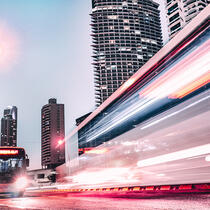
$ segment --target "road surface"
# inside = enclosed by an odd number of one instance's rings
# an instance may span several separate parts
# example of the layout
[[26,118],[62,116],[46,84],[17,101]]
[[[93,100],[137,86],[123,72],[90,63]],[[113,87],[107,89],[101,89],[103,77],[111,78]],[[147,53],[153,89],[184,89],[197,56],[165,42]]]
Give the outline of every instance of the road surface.
[[116,210],[120,209],[127,210],[134,210],[138,209],[143,210],[202,210],[210,210],[210,194],[184,195],[174,196],[168,197],[138,198],[118,198],[96,197],[82,197],[69,194],[64,196],[52,196],[38,197],[40,196],[32,197],[26,196],[22,198],[11,198],[3,196],[0,197],[0,210],[13,209],[34,209],[61,210],[73,209],[74,210],[95,210],[99,209],[106,210]]

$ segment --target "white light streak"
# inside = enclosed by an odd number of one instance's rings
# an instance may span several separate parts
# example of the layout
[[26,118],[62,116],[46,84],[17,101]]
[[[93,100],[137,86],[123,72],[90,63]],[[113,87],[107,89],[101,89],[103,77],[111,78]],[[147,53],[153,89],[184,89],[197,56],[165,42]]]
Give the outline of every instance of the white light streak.
[[[140,111],[142,111],[147,108],[151,105],[165,97],[167,97],[194,81],[204,75],[209,71],[209,62],[208,58],[210,57],[210,53],[208,51],[209,46],[208,41],[205,46],[200,48],[192,55],[188,55],[182,63],[183,64],[175,65],[170,71],[172,72],[167,76],[162,76],[162,83],[160,77],[157,81],[161,82],[156,88],[146,95],[146,98],[142,98],[138,103],[128,107],[119,115],[109,122],[105,128],[105,126],[98,132],[94,135],[90,136],[87,140],[87,142],[91,141],[103,134],[107,132],[116,126],[125,121]],[[160,120],[161,121],[176,114],[182,111],[178,111]],[[142,129],[147,128],[143,127]]]
[[74,183],[83,184],[97,184],[107,182],[120,182],[127,181],[128,177],[131,177],[132,175],[129,168],[109,168],[105,169],[101,169],[96,171],[84,172],[83,172],[71,177]]
[[[126,113],[125,111],[121,116],[115,119],[114,120],[112,123],[110,123],[108,127],[103,129],[102,131],[93,136],[86,141],[88,142],[96,138],[102,134],[108,131],[117,125],[128,119],[128,118],[132,116],[138,112],[146,108],[150,105],[154,103],[156,101],[160,99],[151,99],[149,100],[143,100],[143,102],[139,103],[135,106],[133,108],[131,111],[132,112],[127,112],[130,109],[126,109]],[[119,118],[121,119],[118,119]]]
[[207,96],[189,105],[182,109],[172,113],[164,117],[163,117],[160,119],[146,125],[142,127],[141,126],[141,130],[145,129],[161,122],[162,121],[163,121],[171,117],[184,111],[188,109],[193,106],[197,105],[197,104],[210,98],[210,96]]
[[125,146],[129,146],[136,145],[139,143],[137,142],[128,141],[120,143]]
[[[208,58],[210,57],[210,52],[208,52],[209,46],[209,40],[205,45],[205,47],[203,46],[197,49],[196,54],[194,51],[193,56],[191,54],[189,55],[182,61],[182,65],[180,64],[176,65],[171,69],[171,73],[166,76],[164,74],[161,78],[157,79],[157,83],[159,81],[160,84],[154,89],[152,91],[150,90],[148,94],[146,94],[146,97],[151,98],[157,98],[161,99],[170,95],[181,89],[185,86],[195,81],[203,75],[204,75],[209,72],[209,65],[210,63]],[[151,84],[151,88],[153,87],[153,84]]]
[[209,155],[205,157],[205,161],[210,162],[210,155]]
[[168,162],[173,161],[179,160],[187,158],[189,158],[201,155],[210,153],[210,144],[206,144],[206,145],[199,146],[183,150],[182,150],[175,152],[162,155],[147,159],[138,161],[137,164],[138,167],[144,167],[159,164]]

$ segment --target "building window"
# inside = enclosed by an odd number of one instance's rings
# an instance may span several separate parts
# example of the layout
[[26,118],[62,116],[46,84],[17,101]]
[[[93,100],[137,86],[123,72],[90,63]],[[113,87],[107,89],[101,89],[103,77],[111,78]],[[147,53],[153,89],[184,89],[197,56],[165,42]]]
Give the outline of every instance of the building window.
[[137,48],[137,52],[142,52],[142,49],[141,48]]
[[181,25],[182,24],[178,23],[177,24],[173,26],[170,30],[172,31],[170,32],[177,30]]
[[130,27],[128,26],[124,26],[124,30],[130,30]]
[[112,70],[116,70],[116,65],[112,65],[111,68]]
[[101,88],[102,90],[106,90],[107,88],[107,86],[106,85],[102,85]]
[[156,44],[157,46],[157,42],[155,40],[151,40],[152,45],[153,44]]
[[129,20],[128,19],[124,19],[123,22],[125,23],[129,23]]
[[178,4],[177,3],[175,4],[168,9],[168,14],[169,16],[172,12],[173,14],[173,10],[174,11],[178,8]]
[[134,0],[132,1],[134,5],[137,5],[138,0]]
[[179,13],[177,13],[170,18],[169,19],[170,23],[171,22],[179,17]]
[[108,19],[112,19],[113,20],[118,19],[118,15],[111,15],[107,16]]
[[137,53],[137,59],[143,59],[143,56],[142,55],[138,55]]
[[122,4],[122,6],[126,7],[127,5],[128,7],[128,3],[125,1],[123,1]]

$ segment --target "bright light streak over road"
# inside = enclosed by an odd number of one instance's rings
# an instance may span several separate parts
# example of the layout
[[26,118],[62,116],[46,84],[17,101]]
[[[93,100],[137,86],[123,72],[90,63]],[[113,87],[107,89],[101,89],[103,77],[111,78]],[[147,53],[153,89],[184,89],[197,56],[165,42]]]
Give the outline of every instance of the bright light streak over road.
[[105,147],[104,149],[94,149],[87,151],[84,152],[90,154],[92,153],[93,154],[103,154],[107,152],[108,151]]
[[138,161],[137,165],[140,167],[150,166],[152,165],[164,163],[172,161],[180,160],[182,159],[194,157],[201,155],[210,153],[210,144],[205,144],[207,145],[204,145],[187,149],[178,151],[176,152],[166,154],[162,155],[147,159],[139,161]]
[[[190,54],[183,60],[176,65],[167,73],[162,76],[158,79],[149,86],[139,93],[140,97],[144,96],[150,98],[163,98],[169,95],[169,98],[180,98],[184,97],[187,93],[191,92],[197,89],[203,85],[208,83],[210,78],[209,69],[210,64],[209,60],[210,52],[209,54],[210,46],[210,41],[207,41],[204,45],[200,47],[192,53]],[[190,85],[197,80],[201,79],[201,84],[197,83],[195,87]],[[191,90],[188,88],[191,87]],[[203,79],[200,78],[205,78]]]
[[140,128],[142,129],[142,130],[152,126],[159,123],[160,122],[165,120],[171,117],[176,115],[177,114],[182,112],[192,107],[193,106],[198,104],[199,103],[209,99],[210,97],[210,96],[206,96],[208,97],[205,97],[187,106],[182,109],[181,109],[178,111],[172,113],[166,116],[161,118],[161,119],[154,121],[153,122],[146,125]]
[[[138,180],[132,179],[132,173],[130,170],[130,168],[119,168],[115,167],[117,168],[111,168],[103,169],[92,171],[86,171],[77,175],[71,177],[73,181],[73,183],[88,184],[97,184],[106,182],[110,183],[112,182],[114,183],[119,182],[117,183],[129,182],[131,183],[136,181]],[[129,181],[128,178],[128,177],[130,177]]]

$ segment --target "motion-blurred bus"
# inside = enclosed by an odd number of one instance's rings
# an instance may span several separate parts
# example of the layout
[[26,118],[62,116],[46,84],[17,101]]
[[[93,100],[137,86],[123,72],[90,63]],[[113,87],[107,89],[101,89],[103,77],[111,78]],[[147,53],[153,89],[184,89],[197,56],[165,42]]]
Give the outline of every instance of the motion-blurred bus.
[[157,186],[156,190],[166,185],[171,189],[175,186],[185,184],[204,184],[209,183],[210,171],[210,26],[210,4],[144,65],[76,128],[66,137],[66,165],[55,168],[61,177],[65,177],[70,188],[82,190],[90,189],[94,192],[100,189],[108,190],[120,187],[149,187]]
[[29,165],[29,159],[28,159],[24,149],[23,148],[15,147],[0,147],[0,193],[5,194],[10,194],[15,197],[19,197],[23,196],[25,189],[27,185],[26,169]]

